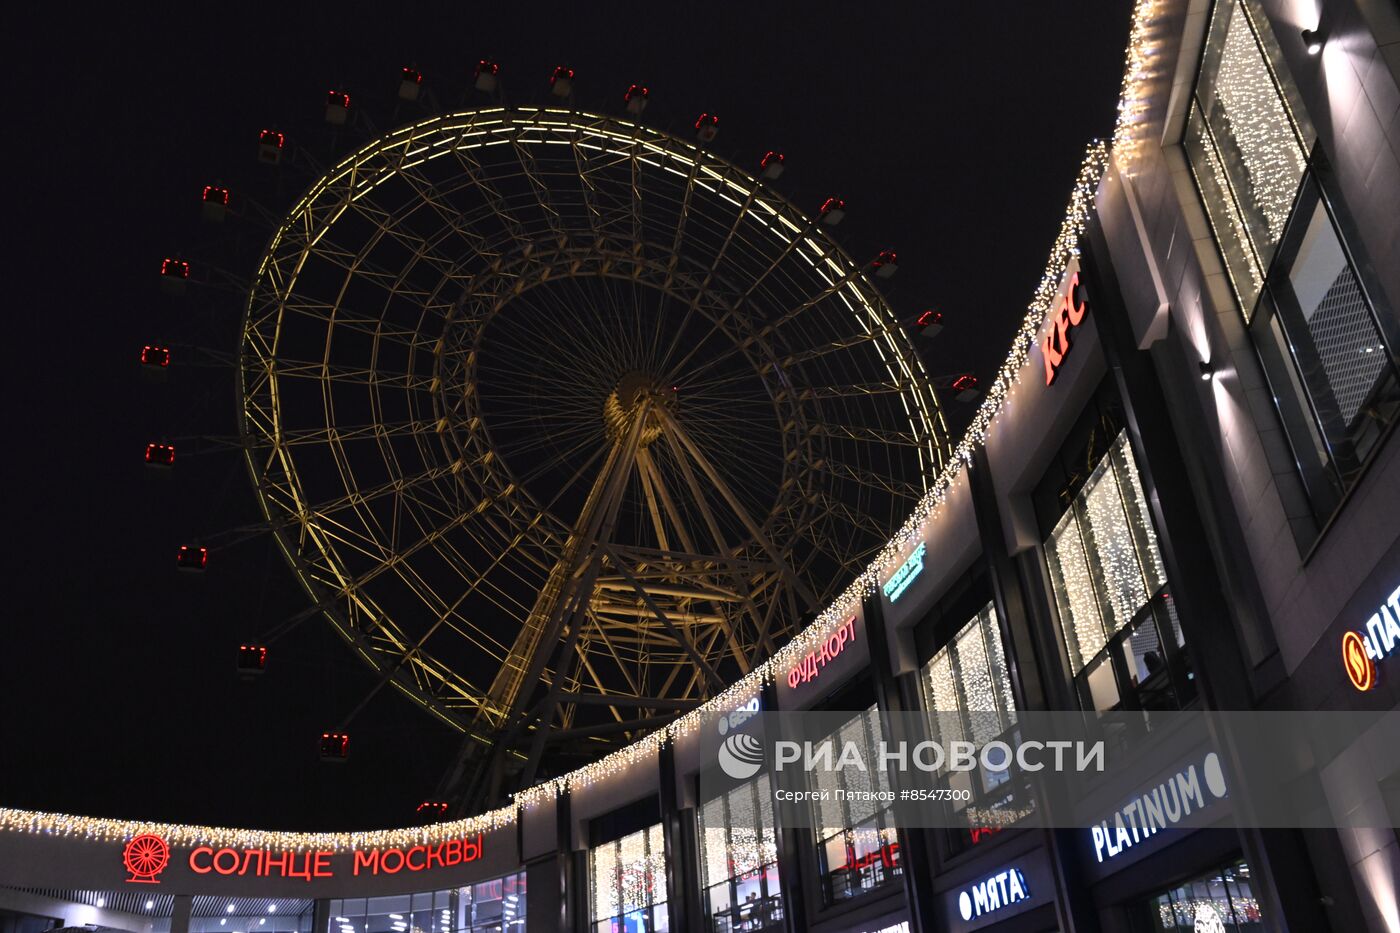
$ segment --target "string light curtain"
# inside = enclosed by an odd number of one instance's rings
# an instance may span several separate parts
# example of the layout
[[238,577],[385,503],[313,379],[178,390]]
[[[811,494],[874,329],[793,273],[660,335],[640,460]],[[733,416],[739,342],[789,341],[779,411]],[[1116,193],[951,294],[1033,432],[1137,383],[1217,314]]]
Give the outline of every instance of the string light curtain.
[[1264,51],[1263,40],[1246,6],[1238,0],[1216,4],[1185,144],[1246,319],[1252,314],[1308,164],[1303,130],[1281,91]]
[[946,743],[966,739],[981,743],[993,740],[1014,722],[1016,708],[1007,671],[997,617],[993,604],[989,602],[929,661],[924,670],[926,699],[934,740]]
[[1149,520],[1146,501],[1126,433],[1120,432],[1046,542],[1047,561],[1072,668],[1078,674],[1103,648],[1110,637],[1129,623],[1166,580],[1156,537]]
[[706,910],[713,918],[731,909],[745,910],[750,899],[766,902],[779,893],[776,865],[777,853],[771,782],[767,773],[704,803],[700,809],[701,865],[707,899]]
[[658,824],[590,850],[590,874],[592,910],[595,930],[604,932],[616,928],[652,930],[658,917],[663,926],[666,918],[664,908],[667,898],[665,850],[662,827]]

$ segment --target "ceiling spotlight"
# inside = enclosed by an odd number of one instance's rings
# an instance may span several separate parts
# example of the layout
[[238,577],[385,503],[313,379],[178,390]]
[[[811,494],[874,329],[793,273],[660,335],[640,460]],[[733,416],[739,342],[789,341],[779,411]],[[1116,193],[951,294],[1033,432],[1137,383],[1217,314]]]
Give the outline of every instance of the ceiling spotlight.
[[235,910],[235,906],[233,903],[229,903],[226,907],[226,913],[232,914]]
[[98,897],[96,903],[96,907],[101,908],[105,908],[106,904],[106,901],[104,897]]
[[1209,361],[1201,361],[1199,365],[1200,378],[1204,381],[1210,381],[1215,373],[1215,368]]
[[268,909],[268,913],[275,913],[277,909],[276,903],[272,904],[269,904]]
[[154,908],[155,902],[152,900],[147,900],[145,903],[145,909],[150,910]]
[[1319,54],[1325,42],[1325,37],[1320,28],[1316,29],[1305,29],[1301,31],[1301,36],[1307,50],[1310,55],[1315,55]]

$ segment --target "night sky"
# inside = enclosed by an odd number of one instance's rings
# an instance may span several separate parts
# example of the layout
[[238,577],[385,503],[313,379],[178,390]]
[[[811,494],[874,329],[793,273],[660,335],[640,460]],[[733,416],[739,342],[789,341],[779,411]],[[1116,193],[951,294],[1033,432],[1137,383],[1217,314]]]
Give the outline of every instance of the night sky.
[[[213,339],[237,333],[236,311],[175,305],[158,294],[159,259],[198,236],[198,194],[209,181],[258,190],[278,213],[289,207],[300,181],[276,193],[255,161],[257,130],[269,124],[321,141],[326,90],[341,84],[388,130],[400,67],[416,62],[444,109],[470,106],[470,70],[481,56],[499,59],[507,104],[543,103],[555,64],[576,68],[575,105],[618,114],[629,83],[651,87],[646,123],[685,135],[701,110],[721,115],[716,152],[751,170],[768,148],[786,153],[788,170],[776,187],[807,211],[834,194],[849,204],[836,238],[861,262],[885,246],[899,251],[900,274],[881,288],[902,316],[935,305],[952,324],[922,349],[931,372],[993,375],[1044,266],[1085,142],[1111,133],[1132,4],[1018,2],[1010,4],[578,4],[180,5],[158,10],[34,4],[8,18],[7,339],[4,650],[0,652],[0,805],[84,814],[290,829],[352,829],[404,824],[438,781],[458,738],[392,691],[384,691],[354,723],[349,764],[319,764],[315,739],[357,703],[374,680],[319,618],[278,644],[270,670],[257,684],[237,680],[233,648],[307,604],[267,534],[220,554],[202,578],[176,572],[175,546],[256,520],[255,499],[240,461],[230,455],[197,458],[158,478],[141,463],[145,442],[162,435],[232,434],[235,408],[231,370],[145,385],[136,363],[141,344],[192,324],[179,314],[209,314],[196,328]],[[971,410],[947,401],[955,432]]]

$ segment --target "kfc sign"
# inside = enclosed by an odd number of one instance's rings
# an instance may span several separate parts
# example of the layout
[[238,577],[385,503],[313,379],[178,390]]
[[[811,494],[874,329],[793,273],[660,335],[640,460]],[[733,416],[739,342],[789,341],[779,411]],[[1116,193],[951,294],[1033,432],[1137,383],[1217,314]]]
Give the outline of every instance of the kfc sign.
[[1041,346],[1045,367],[1046,385],[1052,385],[1065,358],[1071,349],[1074,330],[1083,320],[1089,308],[1079,280],[1079,273],[1077,269],[1071,275],[1066,294],[1059,298],[1049,318],[1049,325],[1041,342]]

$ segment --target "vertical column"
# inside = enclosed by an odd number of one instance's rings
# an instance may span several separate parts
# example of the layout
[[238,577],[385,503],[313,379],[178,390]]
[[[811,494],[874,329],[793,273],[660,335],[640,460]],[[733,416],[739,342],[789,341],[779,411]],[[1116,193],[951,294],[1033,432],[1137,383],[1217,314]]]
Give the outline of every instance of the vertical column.
[[[985,449],[978,448],[967,468],[977,527],[992,586],[993,596],[1016,703],[1023,710],[1075,709],[1075,699],[1062,672],[1052,621],[1047,614],[1048,600],[1042,597],[1043,589],[1032,584],[1034,552],[1020,561],[1010,556]],[[1072,830],[1040,829],[1055,877],[1057,921],[1064,933],[1092,933],[1098,929],[1098,918],[1080,871]],[[1041,781],[1031,782],[1037,807],[1050,814],[1065,803],[1048,799]]]
[[574,851],[574,833],[570,791],[566,788],[556,797],[556,866],[559,897],[557,922],[560,933],[582,933],[587,930],[591,921],[591,901],[588,888],[587,851]]
[[1058,669],[1054,655],[1046,657],[1031,625],[1030,600],[1017,564],[1009,555],[1002,521],[985,449],[976,448],[967,469],[977,529],[992,587],[993,597],[1014,695],[1019,708],[1027,710],[1046,710],[1048,701],[1063,698],[1049,696],[1050,685],[1064,679],[1053,675]]
[[[814,904],[818,901],[811,897],[805,880],[814,876],[814,872],[807,871],[814,842],[811,831],[785,825],[782,815],[785,807],[775,804],[774,811],[776,825],[775,830],[779,878],[786,930],[801,933],[809,928],[809,901]],[[781,771],[771,771],[773,790],[803,790],[799,772],[794,769],[785,769]],[[778,711],[777,694],[774,684],[770,682],[763,685],[761,705],[764,711]]]
[[330,900],[322,898],[315,901],[313,905],[311,933],[329,933],[332,918]]
[[170,933],[189,933],[192,904],[192,895],[174,895],[170,929]]
[[[1112,266],[1097,259],[1108,254],[1102,229],[1096,216],[1088,223],[1080,269],[1097,303],[1095,318],[1107,362],[1124,404],[1126,426],[1137,460],[1140,477],[1159,535],[1159,546],[1203,699],[1210,709],[1243,710],[1255,707],[1249,668],[1236,630],[1241,618],[1225,595],[1228,591],[1216,563],[1190,479],[1195,469],[1213,461],[1199,457],[1191,464],[1183,455],[1150,354],[1135,347]],[[1278,930],[1309,931],[1328,928],[1301,839],[1296,832],[1240,827],[1241,841],[1270,923]],[[1241,760],[1225,733],[1214,737],[1233,774],[1249,780],[1247,763]],[[1246,794],[1233,795],[1237,818],[1247,825],[1252,810]],[[1267,784],[1266,774],[1256,778]]]
[[[916,787],[912,774],[893,769],[887,773],[897,802],[893,808],[903,868],[903,885],[910,916],[910,929],[932,930],[937,928],[937,898],[933,886],[936,864],[934,843],[927,829],[913,825],[914,819],[905,816],[906,811],[915,812],[918,807],[901,805],[901,791]],[[885,740],[893,744],[903,743],[907,749],[925,739],[925,735],[909,735],[905,726],[906,710],[892,666],[879,591],[864,602],[864,621],[871,654],[870,664]]]
[[702,928],[699,885],[698,854],[694,832],[694,812],[681,810],[678,798],[674,745],[666,741],[659,750],[660,806],[666,855],[669,927],[670,933],[688,933]]

